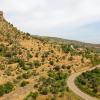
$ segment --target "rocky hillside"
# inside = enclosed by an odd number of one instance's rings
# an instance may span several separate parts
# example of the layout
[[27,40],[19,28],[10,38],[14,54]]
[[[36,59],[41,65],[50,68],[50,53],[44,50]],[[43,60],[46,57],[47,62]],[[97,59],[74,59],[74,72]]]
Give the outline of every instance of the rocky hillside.
[[[94,49],[87,47],[77,45],[77,41],[75,45],[74,43],[69,44],[68,42],[64,43],[65,42],[57,42],[55,41],[59,41],[54,38],[50,38],[50,39],[37,36],[32,36],[28,33],[25,33],[20,31],[15,27],[11,24],[9,23],[3,18],[0,22],[0,100],[4,100],[8,98],[9,96],[9,100],[24,100],[22,99],[29,100],[33,100],[37,98],[37,100],[78,100],[79,98],[72,93],[68,88],[66,82],[68,76],[72,73],[82,70],[86,68],[91,67],[100,63],[100,54],[95,51]],[[27,92],[23,93],[20,89],[20,94],[17,93],[16,90],[26,87],[30,86],[31,84],[32,86],[31,90],[24,90]],[[14,95],[14,93],[17,94],[17,97],[12,95]],[[53,39],[54,41],[51,40]]]

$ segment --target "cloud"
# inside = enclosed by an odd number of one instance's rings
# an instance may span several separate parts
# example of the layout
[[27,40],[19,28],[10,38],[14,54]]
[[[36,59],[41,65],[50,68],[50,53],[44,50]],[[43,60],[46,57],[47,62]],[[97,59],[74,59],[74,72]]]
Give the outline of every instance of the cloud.
[[[10,1],[4,0],[0,0],[0,9],[4,11],[5,13],[5,17],[11,22],[18,27],[24,31],[28,31],[29,32],[38,34],[43,35],[57,36],[61,36],[62,33],[67,35],[68,31],[70,33],[69,29],[70,30],[73,30],[78,27],[83,26],[89,23],[91,24],[95,22],[100,21],[100,0],[8,0]],[[59,33],[58,31],[59,29]],[[52,31],[52,35],[51,33]]]

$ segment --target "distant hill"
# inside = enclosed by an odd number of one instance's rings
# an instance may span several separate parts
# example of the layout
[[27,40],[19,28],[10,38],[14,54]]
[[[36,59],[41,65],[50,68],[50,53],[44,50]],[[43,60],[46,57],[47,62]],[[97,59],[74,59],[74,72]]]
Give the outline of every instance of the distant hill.
[[60,38],[54,37],[40,36],[34,35],[32,36],[38,39],[45,40],[49,42],[55,42],[61,44],[72,44],[80,47],[84,47],[97,48],[97,49],[100,48],[100,44],[87,43],[78,41],[76,40],[71,40]]

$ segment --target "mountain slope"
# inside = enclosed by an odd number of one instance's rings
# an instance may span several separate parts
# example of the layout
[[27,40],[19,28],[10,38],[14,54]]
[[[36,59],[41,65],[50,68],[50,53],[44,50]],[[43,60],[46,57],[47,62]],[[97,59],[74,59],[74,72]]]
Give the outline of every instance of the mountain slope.
[[[95,50],[90,48],[90,47],[79,46],[77,42],[76,43],[76,44],[66,42],[66,40],[53,38],[48,38],[36,36],[31,36],[30,34],[19,31],[16,27],[13,27],[13,25],[9,23],[3,18],[4,19],[0,21],[0,77],[0,94],[1,98],[0,99],[2,99],[2,95],[4,98],[6,94],[9,95],[11,91],[16,94],[15,90],[16,91],[20,91],[21,89],[29,84],[33,85],[33,93],[32,91],[28,91],[29,95],[21,94],[24,96],[20,97],[20,95],[14,96],[15,97],[11,99],[14,100],[23,100],[19,98],[27,98],[24,100],[29,100],[29,98],[33,98],[33,100],[36,96],[37,98],[39,100],[42,98],[42,100],[51,99],[64,100],[69,99],[74,100],[76,97],[76,100],[78,99],[78,97],[72,94],[72,93],[68,88],[66,82],[66,81],[68,77],[71,73],[74,73],[92,66],[100,63],[100,59],[99,55]],[[60,44],[59,40],[60,41],[62,42]]]
[[100,48],[100,44],[98,44],[86,43],[74,40],[63,39],[61,38],[54,37],[40,36],[34,35],[33,37],[39,38],[45,40],[53,42],[56,42],[60,44],[71,44],[76,45],[80,47],[87,47],[96,48]]

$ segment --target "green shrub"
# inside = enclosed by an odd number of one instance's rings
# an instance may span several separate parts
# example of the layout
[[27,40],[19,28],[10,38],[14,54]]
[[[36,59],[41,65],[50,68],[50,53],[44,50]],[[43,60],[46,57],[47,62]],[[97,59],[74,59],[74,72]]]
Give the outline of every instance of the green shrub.
[[5,69],[5,65],[0,64],[0,70],[4,70]]
[[12,74],[10,69],[6,69],[4,72],[7,76],[11,76],[11,74]]
[[23,100],[36,100],[36,99],[38,96],[38,92],[30,92],[30,94]]
[[25,61],[21,59],[18,60],[18,61],[21,68],[24,68],[25,66]]
[[42,65],[41,64],[38,60],[34,60],[36,61],[33,61],[34,66],[37,68]]
[[12,53],[10,52],[5,52],[4,56],[10,58],[12,57]]
[[22,77],[25,79],[29,79],[32,75],[32,73],[28,72],[24,73],[23,72]]
[[4,85],[0,85],[0,96],[4,96],[3,95],[8,93],[12,91],[14,87],[12,83],[10,82],[5,83]]
[[33,57],[32,55],[28,53],[27,56],[28,60],[29,59]]
[[72,50],[70,46],[71,45],[61,45],[62,50],[64,53],[68,53]]
[[21,87],[23,87],[27,85],[28,84],[30,83],[27,81],[22,81],[20,84]]
[[48,87],[42,87],[40,91],[41,94],[46,95],[47,95],[49,91]]
[[4,84],[3,89],[4,87],[4,92],[7,93],[11,92],[12,91],[14,87],[12,83],[10,82],[6,82],[8,83]]
[[0,96],[3,96],[5,92],[4,91],[3,85],[2,87],[0,84]]

